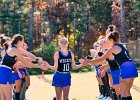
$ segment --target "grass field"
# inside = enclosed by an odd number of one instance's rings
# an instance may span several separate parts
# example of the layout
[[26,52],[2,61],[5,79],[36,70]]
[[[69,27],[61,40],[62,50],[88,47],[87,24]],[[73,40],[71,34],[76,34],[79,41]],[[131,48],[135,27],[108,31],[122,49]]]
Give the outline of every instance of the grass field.
[[[98,95],[98,85],[96,80],[95,73],[91,72],[87,72],[89,73],[72,73],[72,84],[69,97],[70,97],[70,100],[97,100],[96,96]],[[31,76],[31,85],[27,92],[27,96],[28,100],[52,100],[52,99],[55,95],[54,87],[51,86],[50,81],[52,80],[52,76],[54,75],[45,75],[45,79],[47,80],[43,81],[42,79],[38,79],[42,76],[36,75],[38,76]],[[136,78],[134,82],[133,89],[130,91],[132,92],[133,100],[140,100],[140,77],[138,78]]]

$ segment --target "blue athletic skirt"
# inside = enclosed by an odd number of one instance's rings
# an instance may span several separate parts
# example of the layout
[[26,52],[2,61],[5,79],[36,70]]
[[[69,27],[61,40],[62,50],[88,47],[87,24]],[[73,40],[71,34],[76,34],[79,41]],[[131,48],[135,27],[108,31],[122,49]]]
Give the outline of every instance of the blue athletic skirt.
[[97,77],[101,77],[101,76],[98,70],[98,66],[95,66],[95,73]]
[[52,86],[61,87],[67,86],[71,86],[71,74],[69,73],[57,72],[57,70],[54,74],[52,84]]
[[[14,72],[15,80],[20,80],[18,79],[22,80],[23,79],[19,77],[18,72],[16,72],[15,74]],[[19,68],[19,71],[22,76],[24,74],[22,68]]]
[[130,61],[123,63],[120,67],[121,75],[122,79],[133,78],[138,77],[138,73],[135,65],[132,61]]
[[115,71],[111,71],[112,78],[113,84],[114,85],[120,84],[120,70],[113,70]]
[[25,75],[29,76],[30,75],[29,72],[29,68],[26,67],[26,71],[25,69],[26,72]]
[[9,67],[4,65],[0,65],[0,84],[14,84],[15,83],[14,74],[12,71],[13,70]]
[[109,68],[107,71],[107,74],[111,74],[111,70]]

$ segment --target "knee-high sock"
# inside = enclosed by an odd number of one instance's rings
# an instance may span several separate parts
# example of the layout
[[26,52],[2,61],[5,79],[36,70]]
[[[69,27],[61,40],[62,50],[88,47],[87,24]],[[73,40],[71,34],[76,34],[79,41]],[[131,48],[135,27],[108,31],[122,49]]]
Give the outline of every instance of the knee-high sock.
[[128,96],[127,99],[128,100],[132,100],[132,96]]
[[121,100],[128,100],[127,97],[122,97]]
[[118,95],[117,97],[118,99],[116,100],[121,100],[121,95]]
[[101,85],[101,94],[104,96],[106,96],[105,87],[104,85]]
[[105,90],[104,85],[101,85],[101,95],[105,96]]
[[106,73],[104,77],[102,79],[104,86],[105,90],[104,88],[105,92],[105,96],[109,96],[110,94],[110,88],[109,83],[108,74]]
[[99,91],[102,96],[104,93],[103,94],[104,90],[104,85],[100,85],[99,83]]
[[116,92],[114,88],[110,88],[110,95],[113,100],[117,100],[117,96]]
[[20,92],[16,92],[15,95],[15,100],[20,100]]

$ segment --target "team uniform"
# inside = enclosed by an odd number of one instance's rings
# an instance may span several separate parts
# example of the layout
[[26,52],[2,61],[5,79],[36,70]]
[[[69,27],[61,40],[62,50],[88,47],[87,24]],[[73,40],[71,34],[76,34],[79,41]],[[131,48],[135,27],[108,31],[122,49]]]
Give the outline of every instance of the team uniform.
[[[25,75],[26,77],[26,75],[29,76],[28,68],[22,69],[24,68],[18,68],[19,71],[22,76],[24,76]],[[20,78],[18,73],[16,69],[14,69],[14,72],[15,80],[20,80],[18,79],[22,80],[22,78],[24,77]]]
[[95,66],[95,73],[97,77],[101,77],[100,72],[99,74],[99,70],[98,72],[100,66]]
[[[100,57],[105,53],[102,52],[98,52],[98,54]],[[107,71],[107,74],[111,74],[111,70],[109,68]],[[106,48],[106,50],[107,50],[107,49]]]
[[120,66],[120,71],[122,79],[133,78],[138,77],[138,73],[135,65],[133,61],[131,60],[128,52],[123,45],[119,44],[113,44],[118,46],[122,49],[121,52],[117,54],[113,54],[115,58],[115,59]]
[[[95,66],[95,73],[97,77],[101,77],[100,73],[99,72],[99,67],[103,65],[97,65],[99,66]],[[100,57],[104,54],[102,52],[98,52],[98,56]]]
[[29,68],[25,67],[27,68],[22,69],[25,74],[25,76],[29,76],[30,75],[29,72]]
[[4,57],[1,62],[0,69],[0,84],[14,84],[15,82],[13,71],[14,69],[13,70],[13,65],[16,63],[17,59],[17,57],[16,56],[12,57],[6,53]]
[[[120,84],[120,69],[118,64],[116,60],[110,60],[108,57],[106,60],[108,63],[110,67],[112,79],[112,83],[113,85],[117,85]],[[110,95],[113,100],[120,100],[121,96],[122,95],[118,95],[118,97],[115,90],[112,86],[110,89]]]
[[115,84],[113,85],[120,84],[120,69],[118,64],[116,60],[111,60],[107,58],[106,60],[107,60],[110,66],[111,73],[112,77],[112,81],[114,81],[111,83]]
[[[14,69],[14,74],[15,80],[20,80],[18,79],[22,80],[22,78],[20,78],[18,73],[16,69]],[[22,68],[18,68],[19,71],[22,76],[24,75]]]
[[58,62],[58,66],[57,70],[54,74],[53,79],[52,86],[60,87],[69,86],[71,85],[71,78],[70,69],[72,65],[71,66],[72,60],[71,52],[69,50],[68,53],[69,54],[65,55],[60,51],[58,53],[59,57]]
[[[101,97],[98,98],[101,99],[106,98],[110,96],[110,90],[109,81],[108,74],[112,73],[110,71],[110,69],[106,72],[104,76],[102,78],[99,72],[99,67],[103,65],[97,65],[99,66],[95,66],[95,70],[96,74],[97,77],[101,77],[103,84],[104,85],[100,85],[99,83],[99,90],[101,94]],[[98,56],[101,57],[103,54],[103,52],[98,52]],[[102,95],[103,95],[103,96],[102,97]]]
[[[95,66],[95,72],[97,77],[101,77],[100,73],[99,72],[99,67],[103,65],[97,65],[99,66]],[[100,58],[103,54],[103,52],[98,52],[98,55]],[[109,68],[107,71],[107,74],[111,74],[111,70]]]

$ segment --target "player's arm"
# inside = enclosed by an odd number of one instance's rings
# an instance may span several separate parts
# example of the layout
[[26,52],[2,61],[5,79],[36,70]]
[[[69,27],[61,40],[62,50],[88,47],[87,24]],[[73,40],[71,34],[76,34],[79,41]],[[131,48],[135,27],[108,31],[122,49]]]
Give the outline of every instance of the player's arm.
[[106,72],[110,67],[108,63],[105,64],[99,67],[100,72],[101,71],[105,71]]
[[19,60],[26,66],[29,67],[40,68],[44,70],[45,68],[46,70],[46,67],[41,65],[37,64],[30,63],[27,59],[25,59],[19,50],[15,49],[14,51],[14,55],[16,55]]
[[86,63],[88,63],[95,66],[96,65],[100,65],[101,64],[113,53],[114,49],[115,48],[110,48],[112,49],[109,49],[105,52],[103,56],[100,57],[93,60],[86,60]]
[[31,53],[21,48],[20,47],[20,51],[23,55],[28,57],[31,58],[32,61],[37,61],[35,60],[40,59]]
[[76,65],[75,62],[74,58],[74,54],[72,53],[71,52],[72,58],[72,67],[73,69],[77,69],[83,66],[83,64]]
[[54,66],[48,65],[47,67],[51,69],[56,71],[58,67],[58,60],[59,56],[58,58],[58,52],[54,54]]

